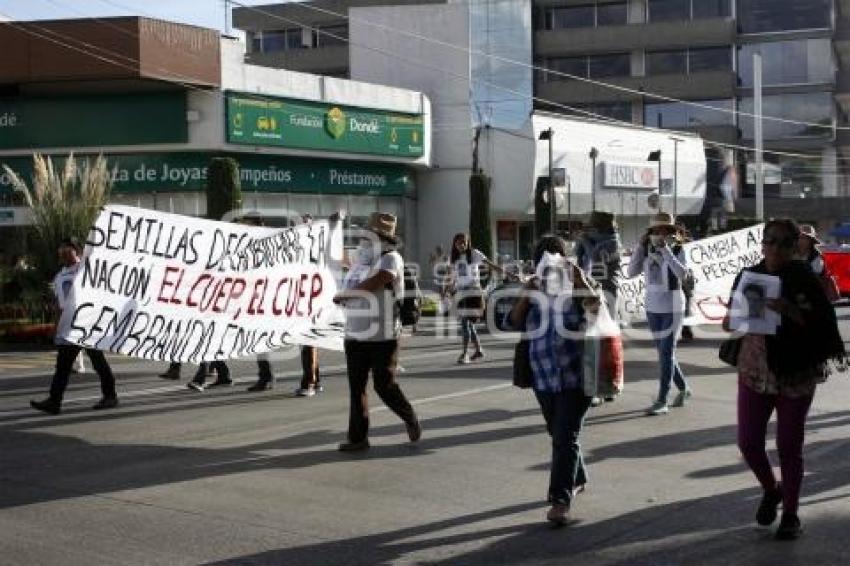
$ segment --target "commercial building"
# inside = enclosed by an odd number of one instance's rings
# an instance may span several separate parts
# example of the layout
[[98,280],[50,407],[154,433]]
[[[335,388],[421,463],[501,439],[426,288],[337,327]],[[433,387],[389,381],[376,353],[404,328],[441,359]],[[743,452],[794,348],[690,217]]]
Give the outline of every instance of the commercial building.
[[[34,151],[62,160],[66,155],[91,156],[104,153],[113,172],[113,202],[184,214],[203,215],[206,210],[205,187],[209,159],[219,156],[235,157],[240,167],[244,206],[274,217],[279,224],[297,221],[304,212],[321,217],[341,209],[349,211],[348,226],[362,225],[372,211],[387,211],[399,216],[401,235],[415,246],[416,170],[431,165],[430,102],[419,92],[246,64],[243,60],[245,45],[216,31],[145,18],[129,18],[0,23],[0,141],[0,161],[28,179]],[[13,192],[7,175],[0,176],[1,222],[7,225],[20,224],[27,210]]]
[[[846,216],[848,191],[850,82],[844,70],[850,62],[850,2],[839,0],[513,0],[446,3],[347,0],[321,1],[263,6],[263,14],[249,7],[234,10],[234,23],[251,38],[248,60],[320,72],[333,62],[333,72],[369,81],[373,73],[363,74],[362,59],[373,58],[394,67],[411,68],[439,60],[445,68],[461,71],[465,60],[472,93],[473,125],[516,128],[505,109],[535,108],[581,115],[594,114],[637,125],[696,132],[708,142],[708,198],[701,212],[704,219],[719,202],[719,186],[725,167],[735,161],[742,184],[737,214],[754,215],[754,153],[745,149],[754,145],[753,53],[762,54],[767,213],[819,221],[824,229]],[[294,34],[300,29],[310,41],[282,43],[277,39]],[[435,15],[450,12],[467,24],[466,30]],[[337,43],[330,47],[322,41],[322,31],[333,28]],[[386,74],[401,76],[396,68]],[[662,151],[664,162],[673,157]],[[435,107],[441,102],[432,94]]]

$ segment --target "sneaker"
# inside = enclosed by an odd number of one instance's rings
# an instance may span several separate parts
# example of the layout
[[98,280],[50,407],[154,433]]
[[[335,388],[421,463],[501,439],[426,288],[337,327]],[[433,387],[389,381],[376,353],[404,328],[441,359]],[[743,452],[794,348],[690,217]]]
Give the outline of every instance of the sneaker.
[[316,387],[308,387],[306,388],[299,388],[295,390],[295,396],[300,397],[311,397],[316,395]]
[[597,407],[603,404],[603,400],[602,398],[598,396],[594,396],[591,400],[591,407]]
[[686,400],[692,398],[692,391],[689,389],[679,392],[670,406],[676,408],[684,407]]
[[207,388],[224,387],[228,387],[233,386],[234,382],[230,379],[223,380],[219,379],[214,382],[208,385]]
[[91,408],[94,410],[99,410],[110,409],[118,407],[119,403],[117,397],[104,397],[97,403]]
[[548,512],[546,518],[556,526],[564,526],[567,522],[569,510],[569,506],[565,504],[554,504]]
[[48,397],[41,401],[30,401],[31,407],[35,409],[52,415],[56,415],[60,414],[61,410],[61,402],[56,401]]
[[471,363],[471,362],[470,358],[468,354],[463,354],[458,358],[457,363],[459,365],[467,365]]
[[664,415],[668,414],[669,410],[667,403],[662,401],[657,401],[646,410],[646,416],[657,416]]
[[159,378],[171,380],[180,380],[180,369],[176,370],[168,369],[168,370],[158,375]]
[[580,484],[575,486],[572,492],[572,497],[575,498],[586,490],[586,484]]
[[411,424],[406,424],[406,427],[409,438],[412,443],[416,443],[420,440],[422,433],[422,429],[420,424],[418,420]]
[[194,381],[191,381],[187,383],[187,388],[193,390],[200,392],[204,391],[205,387],[203,383],[199,383]]
[[347,442],[343,443],[338,446],[338,450],[342,452],[354,452],[368,450],[370,447],[369,441],[366,439],[358,442]]
[[796,540],[802,533],[802,529],[800,521],[797,515],[792,513],[783,513],[779,526],[774,537],[778,540]]
[[252,392],[259,392],[273,389],[273,381],[259,380],[257,382],[247,388],[247,391]]
[[782,500],[781,486],[777,485],[775,489],[771,491],[765,491],[757,511],[756,518],[758,524],[764,526],[769,526],[776,520],[777,514],[777,508]]
[[475,361],[483,360],[485,356],[484,355],[483,351],[479,350],[480,351],[475,352],[470,359],[470,360],[474,362]]

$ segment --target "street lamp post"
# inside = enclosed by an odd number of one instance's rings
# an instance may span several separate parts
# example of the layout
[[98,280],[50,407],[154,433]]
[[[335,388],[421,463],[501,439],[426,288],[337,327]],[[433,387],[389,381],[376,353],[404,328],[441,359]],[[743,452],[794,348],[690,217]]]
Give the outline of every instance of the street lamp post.
[[598,151],[596,147],[592,147],[590,151],[589,156],[592,162],[591,181],[591,212],[594,212],[596,209],[596,198],[595,194],[596,184],[596,161],[598,157]]
[[677,209],[678,187],[678,147],[679,143],[683,142],[684,140],[674,137],[670,137],[669,139],[674,142],[674,177],[673,200],[673,212],[674,218],[678,213]]
[[659,211],[663,212],[662,184],[662,180],[661,161],[662,151],[659,149],[650,153],[647,160],[657,162],[658,166],[658,179]]
[[550,224],[550,233],[555,234],[557,229],[556,224],[556,205],[553,174],[553,140],[554,132],[551,127],[540,133],[539,140],[544,141],[548,141],[548,173],[547,194],[550,216],[549,220]]

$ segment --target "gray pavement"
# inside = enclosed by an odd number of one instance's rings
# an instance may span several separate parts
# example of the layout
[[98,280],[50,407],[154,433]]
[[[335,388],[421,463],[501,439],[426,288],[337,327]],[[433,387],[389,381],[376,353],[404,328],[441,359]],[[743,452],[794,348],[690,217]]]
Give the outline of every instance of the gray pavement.
[[[275,361],[280,378],[274,391],[256,394],[243,390],[256,374],[252,362],[236,362],[237,387],[196,393],[155,376],[163,367],[149,363],[114,359],[122,405],[112,412],[92,412],[89,407],[98,399],[97,380],[92,374],[74,377],[62,416],[41,416],[27,409],[28,399],[43,397],[49,381],[50,354],[0,355],[0,555],[1,564],[450,564],[847,564],[850,547],[850,375],[838,375],[819,390],[809,424],[801,517],[807,532],[795,543],[777,543],[753,518],[761,494],[735,448],[735,376],[716,359],[718,337],[701,329],[697,343],[683,347],[679,354],[696,394],[691,404],[664,417],[641,416],[655,392],[657,365],[645,332],[627,342],[627,391],[616,401],[592,411],[583,439],[591,476],[589,488],[575,503],[572,525],[553,530],[543,522],[550,446],[533,394],[510,387],[512,344],[486,336],[487,362],[457,367],[458,341],[440,338],[443,328],[429,321],[422,335],[405,340],[401,385],[420,413],[425,435],[418,446],[408,445],[403,425],[373,397],[371,451],[350,456],[336,452],[347,425],[348,395],[341,355],[322,352],[326,393],[307,399],[289,396],[297,383],[296,359]],[[847,337],[850,324],[841,322]]]

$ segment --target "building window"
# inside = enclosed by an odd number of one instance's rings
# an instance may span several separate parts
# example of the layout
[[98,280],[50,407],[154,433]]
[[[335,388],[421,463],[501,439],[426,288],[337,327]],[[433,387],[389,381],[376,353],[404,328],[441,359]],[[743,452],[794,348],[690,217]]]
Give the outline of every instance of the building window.
[[687,50],[676,50],[674,51],[666,51],[648,52],[646,55],[646,75],[652,75],[677,74],[687,74]]
[[734,125],[733,100],[705,100],[694,102],[699,105],[680,103],[651,103],[645,105],[645,125],[658,128],[693,128],[711,126]]
[[301,28],[295,28],[291,29],[274,31],[266,31],[262,32],[262,41],[261,43],[263,52],[271,52],[292,50],[312,47],[312,35],[310,30],[305,30]]
[[322,26],[317,32],[317,46],[322,47],[345,45],[348,43],[349,31],[347,25],[336,25],[334,26]]
[[759,33],[811,29],[830,29],[832,25],[833,7],[833,0],[737,0],[738,24],[740,33]]
[[631,76],[631,57],[629,53],[623,54],[597,55],[588,57],[589,78],[620,77]]
[[583,6],[562,7],[552,8],[550,18],[551,24],[551,29],[563,29],[587,27],[593,27],[595,24],[595,8],[593,5]]
[[689,73],[694,73],[716,71],[733,71],[732,56],[732,49],[728,46],[718,47],[694,49],[689,49]]
[[[547,68],[554,71],[584,78],[588,78],[587,57],[578,57],[576,58],[552,58],[548,60]],[[548,72],[548,80],[553,81],[570,80],[570,77]]]
[[[802,124],[783,122],[767,119],[763,120],[764,139],[773,141],[794,138],[815,138],[834,139],[834,123],[836,112],[832,93],[826,92],[815,93],[771,95],[763,97],[763,116],[776,117],[807,123]],[[754,140],[754,119],[751,115],[754,111],[753,98],[742,98],[739,105],[741,112],[739,123],[743,139]]]
[[763,84],[767,86],[779,86],[803,84],[828,84],[835,80],[836,63],[831,40],[827,38],[820,39],[806,39],[742,45],[738,50],[739,83],[743,86],[749,88],[753,87],[753,55],[761,52]]
[[649,12],[648,17],[648,21],[653,22],[683,21],[691,19],[691,0],[650,0],[648,6]]
[[703,19],[731,17],[731,4],[730,0],[693,0],[692,5],[692,11],[693,19]]
[[[632,123],[632,106],[631,102],[619,102],[617,103],[595,104],[589,104],[573,105],[576,110],[567,112],[577,116],[591,118],[600,117],[609,118],[618,121]],[[582,110],[583,112],[577,110]]]
[[601,26],[627,25],[628,21],[628,2],[598,2],[577,6],[557,7],[549,8],[545,13],[545,28],[551,30]]
[[687,21],[693,19],[725,18],[731,16],[731,0],[649,0],[648,9],[648,21],[655,22]]
[[624,25],[628,23],[628,2],[619,2],[617,3],[606,3],[597,5],[597,13],[596,24],[598,27]]

